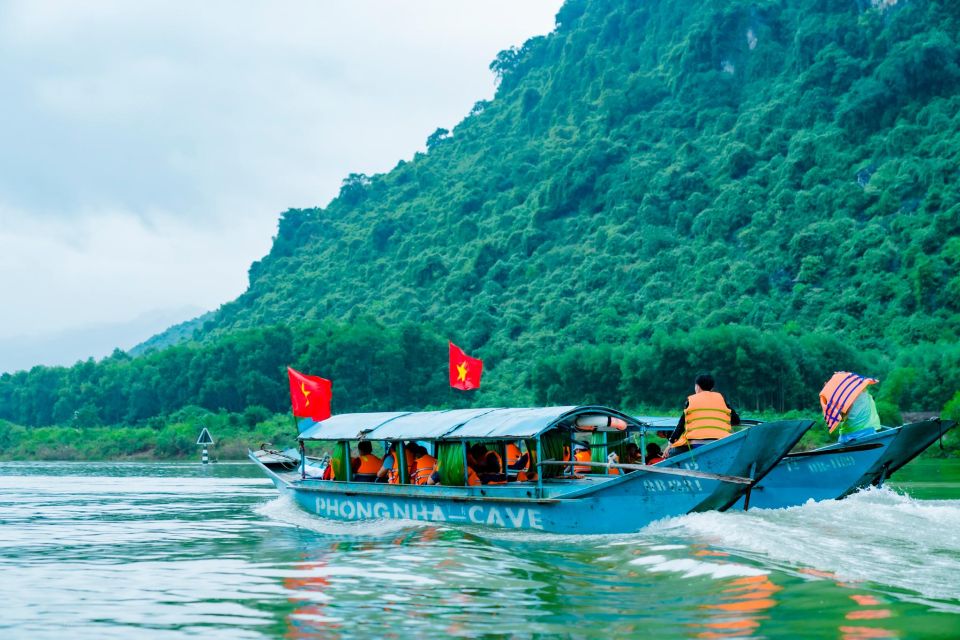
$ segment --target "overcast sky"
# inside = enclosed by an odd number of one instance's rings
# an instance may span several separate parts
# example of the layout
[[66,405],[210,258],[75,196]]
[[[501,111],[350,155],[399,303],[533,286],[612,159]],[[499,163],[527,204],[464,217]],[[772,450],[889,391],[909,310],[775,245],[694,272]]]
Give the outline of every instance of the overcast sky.
[[349,172],[381,173],[424,147],[425,138],[438,127],[452,128],[476,101],[493,96],[494,78],[487,66],[499,51],[550,31],[562,0],[360,0],[289,2],[106,0],[0,2],[0,340],[125,321],[163,309],[187,316],[217,307],[245,290],[247,267],[268,252],[279,214],[287,208],[326,205]]

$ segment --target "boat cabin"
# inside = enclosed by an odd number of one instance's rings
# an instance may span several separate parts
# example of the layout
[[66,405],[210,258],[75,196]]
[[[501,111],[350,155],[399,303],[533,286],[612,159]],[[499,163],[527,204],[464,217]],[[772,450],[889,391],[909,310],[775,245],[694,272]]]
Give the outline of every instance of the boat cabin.
[[[584,406],[578,407],[465,409],[427,412],[396,412],[341,414],[320,422],[305,419],[299,422],[301,447],[306,451],[311,442],[323,441],[332,446],[333,482],[386,482],[370,472],[358,473],[351,462],[351,443],[370,442],[377,457],[382,459],[387,452],[396,452],[397,484],[436,484],[447,486],[489,485],[522,483],[528,486],[542,486],[543,480],[559,480],[621,473],[618,469],[579,465],[558,466],[539,467],[538,461],[576,461],[571,452],[585,446],[591,451],[588,460],[607,462],[609,453],[614,452],[623,460],[623,449],[646,425],[627,415],[606,407]],[[432,482],[426,482],[423,473],[411,475],[410,461],[416,465],[416,456],[410,452],[421,447],[436,462]],[[484,468],[482,460],[476,460],[477,444],[499,462],[499,469]],[[311,475],[303,464],[302,476]],[[478,478],[472,478],[471,468]]]

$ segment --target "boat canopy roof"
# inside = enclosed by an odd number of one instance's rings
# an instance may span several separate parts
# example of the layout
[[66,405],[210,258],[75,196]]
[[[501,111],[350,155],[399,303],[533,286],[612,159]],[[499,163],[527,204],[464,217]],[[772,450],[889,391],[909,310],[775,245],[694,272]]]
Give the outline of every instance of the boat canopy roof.
[[352,440],[356,439],[387,440],[411,439],[416,440],[519,439],[535,437],[553,428],[588,431],[601,430],[618,431],[623,429],[610,426],[577,426],[578,419],[582,416],[618,418],[627,425],[627,429],[640,427],[637,420],[612,408],[590,405],[536,408],[498,408],[464,409],[422,412],[392,412],[341,414],[320,422],[305,419],[300,422],[300,440]]

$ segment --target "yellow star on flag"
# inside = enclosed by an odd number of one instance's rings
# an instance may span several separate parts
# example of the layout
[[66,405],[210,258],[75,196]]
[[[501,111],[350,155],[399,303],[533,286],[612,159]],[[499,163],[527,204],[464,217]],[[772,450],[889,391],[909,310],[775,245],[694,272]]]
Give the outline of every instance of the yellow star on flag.
[[458,373],[457,381],[466,381],[467,369],[466,361],[456,366]]
[[306,402],[305,406],[309,406],[310,402],[308,396],[313,392],[311,391],[307,391],[305,387],[305,383],[301,382],[300,386],[301,392],[305,398]]

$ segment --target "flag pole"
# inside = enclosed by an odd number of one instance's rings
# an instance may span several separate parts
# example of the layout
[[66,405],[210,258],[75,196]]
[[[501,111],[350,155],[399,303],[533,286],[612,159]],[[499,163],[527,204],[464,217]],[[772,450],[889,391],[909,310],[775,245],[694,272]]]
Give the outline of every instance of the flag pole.
[[301,479],[305,479],[306,475],[305,466],[306,462],[305,447],[304,441],[299,439],[299,425],[297,421],[297,418],[291,410],[291,415],[299,444],[299,450],[301,457]]

